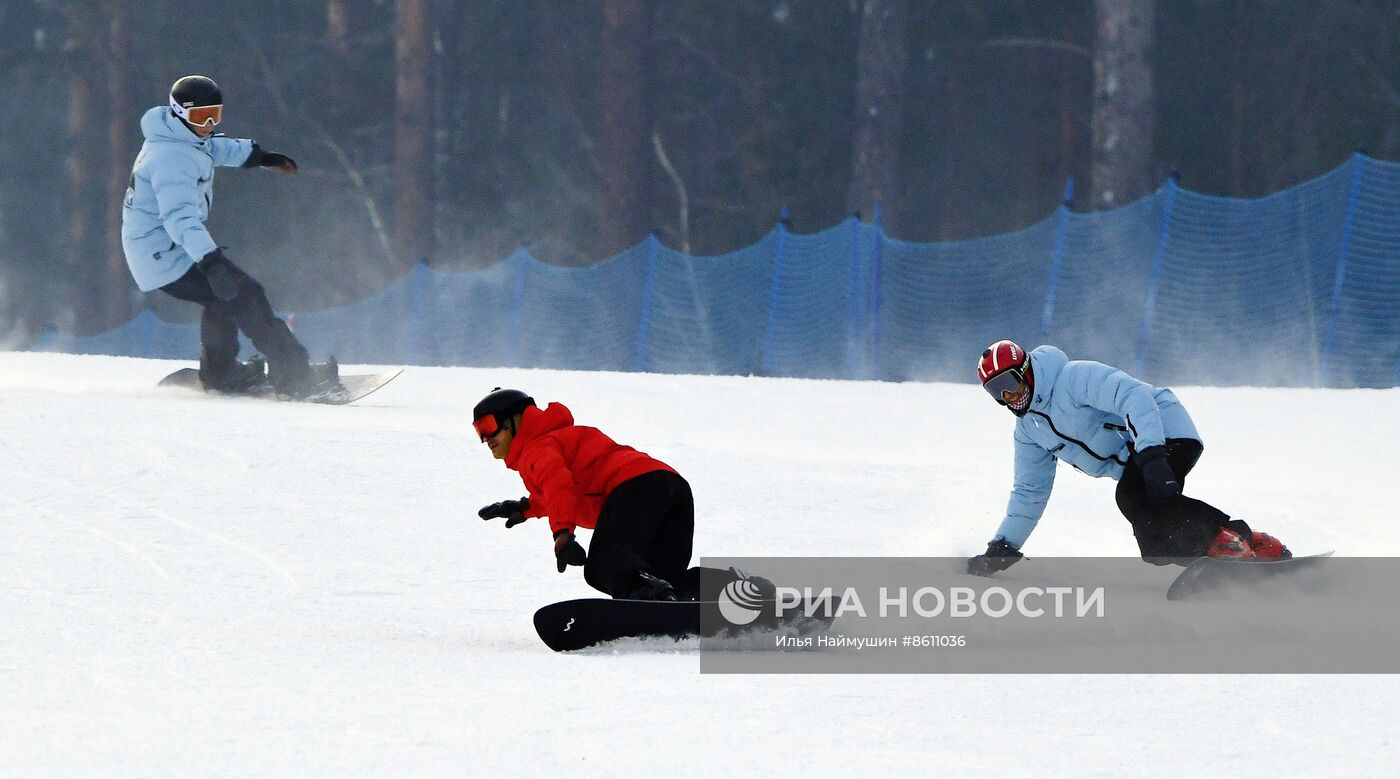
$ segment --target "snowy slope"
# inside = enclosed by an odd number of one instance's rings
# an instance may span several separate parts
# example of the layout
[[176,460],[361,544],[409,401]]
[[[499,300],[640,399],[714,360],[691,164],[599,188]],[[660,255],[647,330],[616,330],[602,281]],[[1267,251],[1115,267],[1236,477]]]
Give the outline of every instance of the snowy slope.
[[[0,775],[459,775],[470,773],[834,774],[895,769],[956,775],[1301,775],[1387,775],[1399,761],[1400,683],[1392,676],[700,676],[694,644],[635,642],[577,656],[554,655],[535,640],[528,615],[543,602],[591,595],[578,572],[554,573],[547,529],[533,522],[511,530],[475,518],[480,504],[523,494],[520,483],[470,435],[470,406],[494,385],[519,386],[677,467],[696,488],[700,555],[968,555],[981,549],[999,520],[1010,480],[1011,418],[972,385],[903,384],[417,367],[360,405],[338,408],[211,398],[152,388],[175,362],[12,353],[0,357]],[[1341,555],[1400,555],[1398,391],[1183,388],[1177,388],[1208,444],[1188,489],[1280,537],[1300,552],[1333,548]],[[1048,514],[1027,547],[1040,555],[1133,555],[1136,546],[1112,502],[1112,483],[1062,471]]]

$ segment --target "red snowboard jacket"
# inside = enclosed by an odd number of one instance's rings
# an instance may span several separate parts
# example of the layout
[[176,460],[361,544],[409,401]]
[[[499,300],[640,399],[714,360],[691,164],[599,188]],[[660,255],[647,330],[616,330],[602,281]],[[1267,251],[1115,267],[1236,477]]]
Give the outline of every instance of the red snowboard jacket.
[[629,446],[620,445],[596,428],[575,425],[571,412],[560,403],[551,403],[543,409],[532,407],[526,408],[505,460],[507,467],[519,473],[529,494],[530,507],[525,516],[548,517],[552,534],[562,529],[594,528],[606,497],[621,483],[646,473],[657,471],[676,472],[673,468]]

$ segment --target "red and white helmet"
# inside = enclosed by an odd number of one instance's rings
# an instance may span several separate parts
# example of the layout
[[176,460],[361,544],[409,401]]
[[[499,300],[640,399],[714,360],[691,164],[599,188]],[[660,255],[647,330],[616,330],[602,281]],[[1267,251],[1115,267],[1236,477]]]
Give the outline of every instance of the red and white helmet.
[[1033,392],[1033,377],[1028,355],[1020,346],[1009,340],[999,340],[988,347],[982,354],[978,364],[978,376],[984,388],[998,403],[1008,406],[1013,413],[1020,416],[1028,410]]

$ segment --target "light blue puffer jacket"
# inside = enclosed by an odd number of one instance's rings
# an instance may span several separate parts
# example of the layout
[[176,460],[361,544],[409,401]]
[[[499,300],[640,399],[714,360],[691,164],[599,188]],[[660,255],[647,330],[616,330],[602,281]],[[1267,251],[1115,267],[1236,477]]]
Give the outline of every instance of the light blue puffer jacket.
[[1166,438],[1201,439],[1192,421],[1172,390],[1150,386],[1118,369],[1095,361],[1069,361],[1063,351],[1047,344],[1029,352],[1034,378],[1034,395],[1027,414],[1017,419],[1015,430],[1015,476],[1006,514],[996,534],[1020,549],[1041,518],[1053,487],[1058,459],[1091,476],[1120,479],[1130,455],[1129,442],[1137,449],[1163,444]]
[[151,291],[181,278],[195,262],[217,247],[204,225],[212,204],[214,166],[238,167],[248,159],[254,145],[252,140],[226,138],[218,134],[201,140],[164,106],[148,109],[140,123],[145,141],[133,165],[131,181],[123,203],[122,240],[126,261],[140,290]]

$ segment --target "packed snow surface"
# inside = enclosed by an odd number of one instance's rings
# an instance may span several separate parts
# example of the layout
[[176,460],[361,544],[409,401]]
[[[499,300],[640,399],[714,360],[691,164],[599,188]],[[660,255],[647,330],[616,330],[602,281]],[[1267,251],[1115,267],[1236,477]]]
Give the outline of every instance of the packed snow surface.
[[[836,775],[903,770],[922,775],[1389,776],[1399,762],[1400,682],[1392,675],[701,675],[695,642],[631,641],[568,656],[551,653],[534,636],[529,615],[542,603],[592,595],[578,569],[555,573],[547,527],[537,519],[511,530],[476,517],[480,505],[524,494],[520,482],[471,435],[470,407],[493,386],[515,386],[570,407],[576,418],[673,465],[692,482],[698,503],[696,554],[727,556],[963,556],[981,551],[1000,519],[1011,481],[1011,418],[973,384],[880,383],[520,370],[415,368],[355,406],[331,407],[212,397],[154,387],[178,362],[9,352],[0,364],[0,775],[344,776],[531,774],[606,775]],[[1298,553],[1335,549],[1339,556],[1400,556],[1400,391],[1176,387],[1208,445],[1187,489],[1281,538]],[[1112,503],[1113,483],[1062,470],[1048,512],[1025,551],[1042,556],[1133,556],[1134,539]]]

